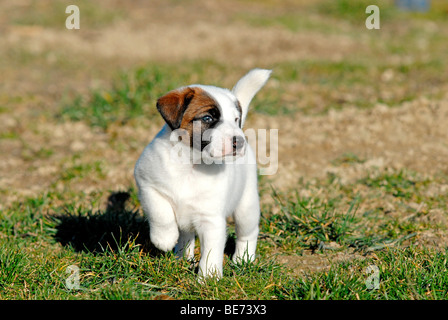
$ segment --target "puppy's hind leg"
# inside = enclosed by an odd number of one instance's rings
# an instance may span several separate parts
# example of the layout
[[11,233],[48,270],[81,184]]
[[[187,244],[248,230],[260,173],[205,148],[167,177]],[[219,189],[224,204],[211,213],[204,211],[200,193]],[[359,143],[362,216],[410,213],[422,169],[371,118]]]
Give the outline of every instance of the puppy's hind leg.
[[161,250],[166,251],[173,249],[179,237],[179,232],[175,217],[175,215],[171,205],[156,189],[149,188],[139,190],[139,199],[145,213],[149,221],[150,231],[150,238],[152,243]]

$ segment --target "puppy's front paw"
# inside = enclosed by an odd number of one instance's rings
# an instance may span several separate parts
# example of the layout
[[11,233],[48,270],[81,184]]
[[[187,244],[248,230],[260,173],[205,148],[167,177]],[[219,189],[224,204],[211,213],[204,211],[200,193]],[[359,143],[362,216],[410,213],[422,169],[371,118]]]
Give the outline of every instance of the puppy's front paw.
[[179,237],[179,233],[177,225],[167,227],[163,227],[150,226],[150,238],[152,243],[159,249],[163,251],[168,251],[173,249],[177,242]]
[[235,252],[232,261],[235,263],[253,262],[255,259],[256,240],[254,241],[243,241],[237,240],[236,245]]
[[197,279],[199,283],[204,284],[207,280],[212,278],[217,281],[221,279],[223,277],[223,273],[222,268],[218,267],[211,267],[207,268],[203,273],[203,271],[200,267],[197,277]]

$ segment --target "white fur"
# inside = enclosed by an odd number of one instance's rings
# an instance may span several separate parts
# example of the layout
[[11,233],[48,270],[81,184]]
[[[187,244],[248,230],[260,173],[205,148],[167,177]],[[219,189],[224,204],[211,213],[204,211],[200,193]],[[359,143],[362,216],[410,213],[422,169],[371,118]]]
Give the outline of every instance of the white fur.
[[[157,248],[167,251],[176,246],[175,251],[179,257],[194,258],[195,233],[199,237],[201,248],[201,258],[199,264],[199,276],[222,276],[223,257],[226,240],[226,217],[233,216],[235,223],[237,239],[233,262],[252,260],[255,258],[260,212],[257,182],[257,172],[255,155],[249,144],[245,144],[245,150],[236,156],[229,157],[224,149],[228,146],[230,137],[237,133],[244,137],[242,130],[235,123],[236,110],[234,101],[239,100],[242,108],[243,121],[247,114],[250,100],[265,83],[272,72],[268,70],[254,69],[238,81],[232,91],[212,86],[194,85],[203,89],[219,103],[221,110],[223,123],[210,133],[214,137],[206,156],[213,160],[220,159],[226,160],[238,158],[244,161],[214,163],[210,164],[173,161],[172,152],[175,142],[169,139],[173,132],[166,124],[153,140],[144,150],[136,164],[134,173],[139,192],[139,198],[150,225],[150,239]],[[176,146],[186,152],[199,152],[184,144],[178,142]]]
[[237,83],[232,90],[233,94],[237,97],[240,102],[243,111],[242,114],[242,124],[244,124],[247,114],[250,101],[252,100],[254,96],[264,85],[270,76],[272,70],[260,69],[257,68],[252,70],[240,79]]

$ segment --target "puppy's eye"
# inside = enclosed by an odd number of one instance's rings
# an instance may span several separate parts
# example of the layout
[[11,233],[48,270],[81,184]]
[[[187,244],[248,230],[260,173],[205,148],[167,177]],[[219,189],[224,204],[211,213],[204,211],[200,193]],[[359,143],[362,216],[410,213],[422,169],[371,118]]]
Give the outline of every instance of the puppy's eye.
[[207,115],[201,118],[202,122],[207,123],[211,123],[213,122],[213,118],[209,115]]

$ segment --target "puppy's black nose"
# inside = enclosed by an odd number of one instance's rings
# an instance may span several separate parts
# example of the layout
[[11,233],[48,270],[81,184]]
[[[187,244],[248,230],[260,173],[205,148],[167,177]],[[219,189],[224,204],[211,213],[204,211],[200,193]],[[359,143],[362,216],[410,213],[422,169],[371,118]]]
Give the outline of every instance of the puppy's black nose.
[[236,151],[242,149],[244,145],[245,141],[244,137],[240,136],[234,136],[233,139],[233,150]]

